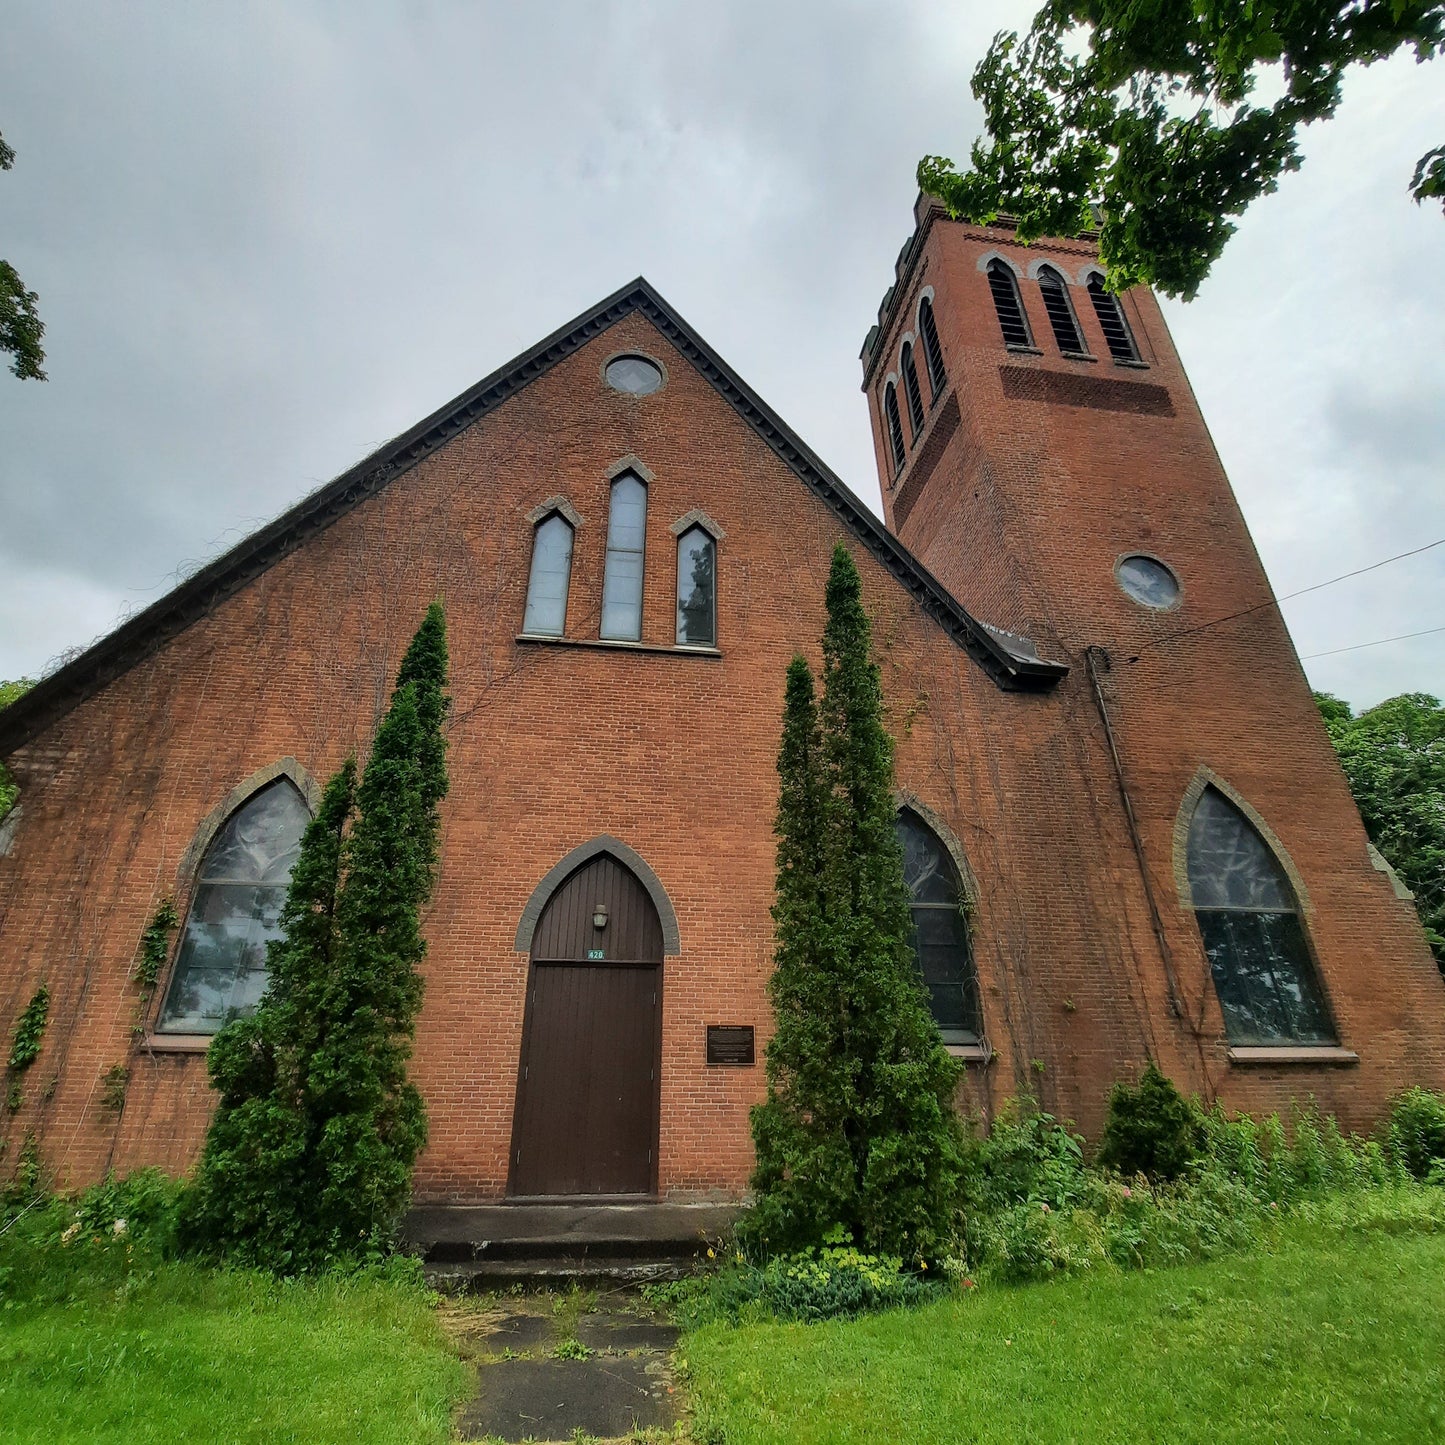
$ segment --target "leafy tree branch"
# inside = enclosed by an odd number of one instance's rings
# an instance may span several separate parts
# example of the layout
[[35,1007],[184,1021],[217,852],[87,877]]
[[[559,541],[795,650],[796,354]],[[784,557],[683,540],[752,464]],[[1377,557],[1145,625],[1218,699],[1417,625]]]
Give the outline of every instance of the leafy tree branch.
[[[920,188],[943,199],[953,215],[982,224],[1010,214],[1025,243],[1046,235],[1069,236],[1096,229],[1111,289],[1145,283],[1187,299],[1195,294],[1250,204],[1300,165],[1299,128],[1335,114],[1347,68],[1378,62],[1407,47],[1423,62],[1445,45],[1445,0],[1327,0],[1320,4],[1284,0],[1054,0],[1038,12],[1027,35],[1001,31],[973,76],[972,91],[983,104],[986,136],[971,147],[971,168],[960,171],[946,156],[925,156],[917,168]],[[1409,186],[1416,201],[1445,197],[1444,145],[1420,158]],[[1255,99],[1265,78],[1281,83],[1283,93],[1269,105]]]
[[[45,357],[41,343],[44,327],[38,316],[36,293],[27,289],[15,269],[8,261],[0,260],[0,351],[12,356],[11,371],[20,379],[46,380],[46,375],[42,368]],[[13,169],[15,151],[0,136],[0,171]]]

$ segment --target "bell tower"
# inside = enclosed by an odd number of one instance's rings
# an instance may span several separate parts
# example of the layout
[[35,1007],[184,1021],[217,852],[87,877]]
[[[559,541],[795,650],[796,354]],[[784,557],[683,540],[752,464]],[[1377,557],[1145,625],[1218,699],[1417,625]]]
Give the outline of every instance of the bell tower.
[[[1412,1016],[1440,1008],[1440,980],[1408,901],[1398,897],[1372,853],[1267,578],[1153,294],[1144,286],[1110,295],[1091,238],[1045,238],[1025,247],[1005,222],[982,226],[951,220],[938,200],[924,196],[861,356],[887,526],[980,621],[1022,636],[1070,673],[1009,736],[1010,756],[1024,759],[1026,782],[1011,785],[1009,815],[1056,849],[1081,849],[1109,866],[1119,909],[1132,889],[1148,921],[1143,935],[1099,929],[1080,956],[1137,956],[1143,993],[1158,987],[1160,1026],[1153,1043],[1162,1068],[1236,1107],[1271,1108],[1276,1086],[1350,1105],[1352,1068],[1367,1073]],[[1220,1012],[1242,980],[1253,986],[1265,965],[1241,945],[1205,944],[1186,865],[1192,816],[1208,788],[1235,801],[1279,859],[1291,859],[1302,944],[1322,982],[1328,1048],[1271,1024],[1265,1046]],[[1049,894],[1047,869],[1034,885]]]
[[1104,290],[1096,249],[1088,238],[1019,244],[1007,223],[978,226],[950,220],[936,198],[919,197],[915,225],[862,353],[886,524],[965,604],[986,620],[1072,652],[1091,643],[1136,650],[1195,621],[1272,600],[1269,586],[1153,294],[1142,286],[1116,296]]

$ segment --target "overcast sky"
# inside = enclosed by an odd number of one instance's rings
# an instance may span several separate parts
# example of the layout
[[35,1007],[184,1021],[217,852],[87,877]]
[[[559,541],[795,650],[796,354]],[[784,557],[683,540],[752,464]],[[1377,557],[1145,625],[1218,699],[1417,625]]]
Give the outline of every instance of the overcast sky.
[[[635,275],[643,273],[862,496],[876,507],[878,490],[856,355],[911,225],[915,162],[927,151],[963,156],[980,122],[968,78],[996,28],[1026,25],[1032,4],[677,3],[413,4],[86,5],[10,0],[0,61],[0,129],[19,157],[0,181],[0,252],[41,296],[50,381],[22,383],[0,371],[0,677],[34,674],[168,589],[177,578]],[[1305,168],[1252,210],[1196,302],[1165,305],[1180,350],[1277,590],[1284,594],[1445,535],[1445,220],[1405,194],[1414,159],[1445,138],[1445,68],[1400,59],[1352,78],[1338,119],[1309,133]],[[1301,655],[1445,625],[1445,547],[1283,605]],[[1445,694],[1445,633],[1305,662],[1312,681],[1363,706],[1405,689]]]

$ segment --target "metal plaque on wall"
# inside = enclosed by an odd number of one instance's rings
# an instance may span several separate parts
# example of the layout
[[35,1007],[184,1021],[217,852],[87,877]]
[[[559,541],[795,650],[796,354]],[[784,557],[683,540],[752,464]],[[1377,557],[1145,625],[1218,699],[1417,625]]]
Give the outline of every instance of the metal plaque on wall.
[[754,1027],[750,1025],[743,1026],[727,1025],[707,1025],[706,1030],[706,1061],[708,1065],[750,1066],[755,1063]]

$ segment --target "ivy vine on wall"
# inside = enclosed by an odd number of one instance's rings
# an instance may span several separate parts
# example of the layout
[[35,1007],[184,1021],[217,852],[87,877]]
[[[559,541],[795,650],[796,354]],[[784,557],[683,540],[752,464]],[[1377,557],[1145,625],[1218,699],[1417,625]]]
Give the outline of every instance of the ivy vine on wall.
[[11,1075],[6,1091],[5,1104],[11,1114],[18,1112],[25,1100],[20,1077],[34,1062],[40,1051],[48,1015],[50,999],[48,989],[42,984],[36,991],[16,1022],[7,1067]]
[[173,900],[167,896],[160,902],[142,936],[139,959],[134,976],[147,996],[153,991],[169,954],[170,936],[180,921]]
[[8,1068],[17,1073],[22,1072],[32,1064],[39,1055],[48,1016],[50,998],[47,987],[42,984],[36,991],[17,1021],[12,1038],[12,1044],[8,1060]]
[[116,1063],[101,1076],[101,1102],[103,1107],[118,1114],[123,1110],[130,1076],[129,1067],[123,1063]]

